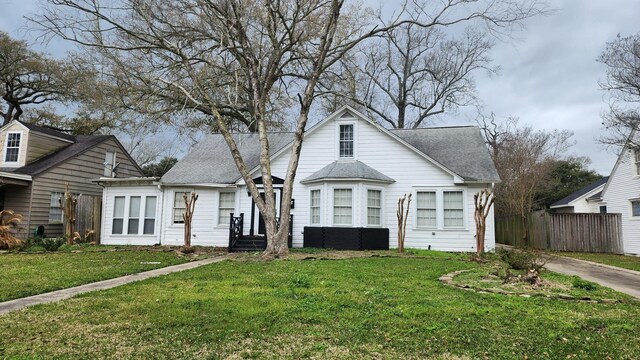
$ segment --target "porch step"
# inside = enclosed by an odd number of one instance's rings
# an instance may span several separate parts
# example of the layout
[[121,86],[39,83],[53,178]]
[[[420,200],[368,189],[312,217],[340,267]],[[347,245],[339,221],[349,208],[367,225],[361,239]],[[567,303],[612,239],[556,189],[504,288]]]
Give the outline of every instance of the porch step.
[[238,240],[234,245],[231,251],[235,252],[244,251],[263,251],[266,247],[266,239],[263,237],[245,237],[245,238]]

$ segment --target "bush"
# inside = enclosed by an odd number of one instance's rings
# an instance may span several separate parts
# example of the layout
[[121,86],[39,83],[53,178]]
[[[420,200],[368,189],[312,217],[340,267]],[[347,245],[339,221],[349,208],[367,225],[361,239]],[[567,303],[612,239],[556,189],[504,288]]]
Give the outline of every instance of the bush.
[[521,249],[505,250],[507,249],[498,249],[496,252],[502,261],[508,264],[509,267],[514,270],[533,270],[540,272],[545,264],[538,254],[527,250]]
[[588,291],[593,291],[597,289],[598,285],[592,282],[584,280],[578,277],[574,277],[572,284],[574,288],[582,289]]
[[41,246],[45,248],[48,251],[57,251],[62,245],[66,243],[66,239],[63,237],[59,237],[57,238],[49,238],[41,239]]

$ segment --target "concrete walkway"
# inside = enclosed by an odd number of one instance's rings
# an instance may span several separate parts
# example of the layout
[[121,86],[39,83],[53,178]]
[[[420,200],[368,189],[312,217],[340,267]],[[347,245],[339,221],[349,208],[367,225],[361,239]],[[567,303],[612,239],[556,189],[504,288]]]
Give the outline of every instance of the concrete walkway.
[[32,305],[48,303],[70,298],[79,294],[99,290],[103,290],[113,288],[118,286],[159,276],[191,269],[225,260],[228,256],[219,256],[221,257],[210,258],[162,268],[135,274],[128,275],[120,277],[74,287],[37,295],[8,301],[4,302],[0,302],[0,315],[21,309]]
[[551,271],[569,275],[576,275],[586,280],[594,282],[632,296],[640,300],[640,272],[626,269],[619,268],[602,264],[560,256],[546,255],[545,258],[546,263],[545,267]]

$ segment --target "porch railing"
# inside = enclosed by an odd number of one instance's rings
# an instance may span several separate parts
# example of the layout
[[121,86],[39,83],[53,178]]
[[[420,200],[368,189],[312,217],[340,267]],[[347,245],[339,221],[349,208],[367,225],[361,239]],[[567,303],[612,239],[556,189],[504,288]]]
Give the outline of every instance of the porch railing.
[[229,240],[229,249],[232,249],[237,242],[242,239],[243,235],[242,233],[243,231],[244,213],[240,213],[240,217],[234,217],[234,213],[231,213],[230,216]]

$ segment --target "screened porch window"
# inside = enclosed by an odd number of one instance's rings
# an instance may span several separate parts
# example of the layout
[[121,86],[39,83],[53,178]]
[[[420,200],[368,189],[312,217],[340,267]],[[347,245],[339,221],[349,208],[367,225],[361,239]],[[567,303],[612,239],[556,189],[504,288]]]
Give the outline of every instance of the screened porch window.
[[156,196],[148,196],[146,198],[143,229],[143,234],[148,235],[154,235],[155,225],[156,201]]
[[125,196],[116,196],[114,199],[114,208],[113,217],[112,230],[112,234],[123,234],[124,217],[125,211]]
[[333,223],[336,225],[352,225],[352,189],[334,189],[334,219]]

